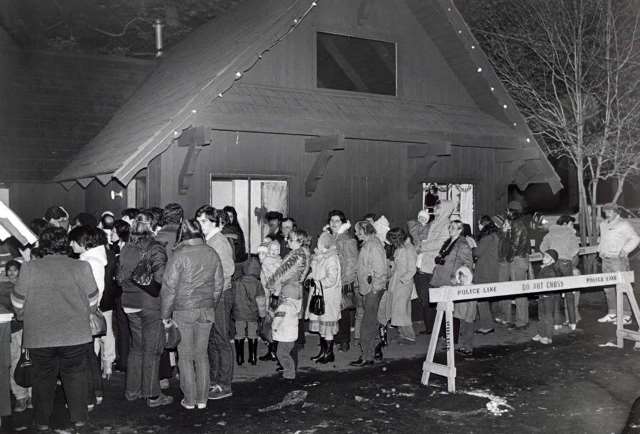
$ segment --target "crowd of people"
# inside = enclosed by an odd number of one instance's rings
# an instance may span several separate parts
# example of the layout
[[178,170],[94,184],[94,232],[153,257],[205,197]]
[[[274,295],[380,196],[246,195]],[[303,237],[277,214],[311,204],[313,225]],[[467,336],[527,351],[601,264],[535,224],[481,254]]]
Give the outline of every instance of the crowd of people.
[[[89,412],[103,401],[103,383],[117,370],[126,372],[124,398],[129,401],[144,399],[150,408],[171,404],[174,397],[162,392],[178,371],[182,396],[180,405],[189,410],[206,408],[208,401],[231,397],[234,366],[245,364],[245,340],[248,348],[248,365],[272,361],[285,381],[295,381],[299,350],[309,332],[320,335],[319,353],[311,359],[320,365],[336,361],[336,352],[349,352],[352,343],[360,348],[360,356],[349,364],[358,367],[373,365],[390,341],[411,345],[417,341],[412,318],[412,301],[417,299],[426,334],[432,333],[436,307],[429,299],[429,288],[570,275],[577,273],[579,245],[572,216],[561,216],[536,244],[542,255],[542,266],[530,264],[532,230],[523,218],[521,203],[511,202],[503,216],[481,216],[476,233],[456,215],[456,203],[443,200],[418,213],[417,219],[392,227],[384,216],[367,215],[353,225],[342,210],[329,211],[326,224],[314,237],[277,211],[265,214],[268,231],[254,256],[248,252],[235,208],[216,209],[204,204],[190,219],[179,204],[171,203],[162,208],[124,210],[119,217],[106,210],[99,218],[83,212],[72,219],[63,207],[55,206],[29,225],[39,238],[37,245],[21,247],[19,255],[5,264],[6,281],[0,287],[0,308],[16,313],[11,325],[11,374],[24,351],[28,351],[33,364],[33,387],[23,388],[11,379],[15,413],[33,407],[37,429],[48,430],[57,385],[63,385],[70,417],[77,427],[85,425]],[[475,334],[491,334],[499,323],[518,330],[529,326],[529,297],[522,296],[511,299],[456,302],[454,320],[455,349],[462,354],[472,354]],[[621,218],[615,204],[605,207],[599,249],[603,272],[629,270],[628,255],[640,244],[640,239],[628,222]],[[577,292],[567,291],[540,295],[538,302],[539,326],[532,339],[546,345],[552,342],[554,332],[565,326],[572,332],[579,320]],[[106,320],[107,330],[94,337],[90,325],[90,315],[99,311]],[[599,322],[616,322],[615,290],[607,289],[608,312]],[[176,348],[171,348],[170,331],[181,334]],[[257,357],[259,339],[266,343],[266,354]],[[623,320],[631,321],[627,302]]]

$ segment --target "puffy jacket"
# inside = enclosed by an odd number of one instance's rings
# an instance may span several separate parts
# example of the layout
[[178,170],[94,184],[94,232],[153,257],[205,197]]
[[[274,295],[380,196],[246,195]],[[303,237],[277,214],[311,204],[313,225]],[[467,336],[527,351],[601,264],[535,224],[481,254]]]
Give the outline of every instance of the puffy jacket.
[[357,274],[360,294],[365,295],[369,293],[384,290],[386,287],[388,276],[388,267],[384,248],[381,242],[376,236],[372,236],[363,243],[358,259]]
[[500,238],[499,255],[499,260],[502,262],[511,262],[516,257],[520,257],[529,258],[530,242],[528,234],[528,229],[524,222],[520,219],[509,220],[511,228],[503,233]]
[[356,276],[358,256],[357,241],[347,232],[339,233],[336,237],[336,247],[341,269],[341,284],[344,286],[352,283],[356,280]]
[[544,237],[540,245],[541,252],[545,252],[546,250],[553,249],[558,253],[559,259],[567,260],[571,261],[578,254],[579,248],[579,241],[575,229],[569,226],[561,225],[554,225],[549,228],[548,232]]
[[222,293],[224,284],[224,278],[221,261],[217,253],[201,239],[189,239],[178,244],[167,264],[162,283],[161,297],[161,314],[163,319],[168,319],[174,311],[182,311],[203,308],[214,308]]
[[119,267],[117,278],[122,288],[122,306],[130,308],[141,309],[160,310],[160,298],[151,295],[134,283],[131,279],[131,275],[136,266],[142,258],[143,254],[147,253],[152,265],[153,275],[153,281],[161,285],[167,260],[167,256],[165,247],[162,243],[150,238],[127,243],[121,250]]

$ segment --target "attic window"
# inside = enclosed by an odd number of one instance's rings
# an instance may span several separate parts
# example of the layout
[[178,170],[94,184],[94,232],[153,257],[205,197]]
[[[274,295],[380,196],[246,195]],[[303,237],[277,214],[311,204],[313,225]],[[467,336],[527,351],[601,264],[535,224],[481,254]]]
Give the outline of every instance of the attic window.
[[317,88],[331,89],[389,95],[396,96],[396,48],[394,43],[373,40],[318,32],[317,37]]

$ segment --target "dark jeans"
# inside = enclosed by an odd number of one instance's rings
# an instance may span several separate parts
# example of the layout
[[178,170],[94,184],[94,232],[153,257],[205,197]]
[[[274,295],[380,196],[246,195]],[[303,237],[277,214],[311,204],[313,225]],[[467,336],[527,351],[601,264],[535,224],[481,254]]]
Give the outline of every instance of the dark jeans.
[[426,333],[431,335],[436,315],[436,305],[429,302],[429,291],[432,274],[425,273],[418,271],[414,276],[414,282],[422,308],[422,316],[425,326]]
[[208,352],[210,367],[210,379],[211,385],[217,384],[229,390],[232,381],[234,364],[233,355],[233,349],[229,337],[229,319],[233,302],[233,292],[227,289],[215,309],[214,323],[210,332],[208,346]]
[[127,366],[126,389],[129,395],[139,395],[146,398],[158,396],[160,392],[159,379],[159,368],[160,358],[164,348],[164,328],[159,311],[143,309],[139,312],[128,314],[130,328],[132,337]]
[[128,318],[122,307],[121,299],[120,297],[115,300],[113,312],[113,326],[116,345],[116,362],[119,368],[126,371],[127,362],[129,351],[131,336]]
[[[338,322],[338,333],[334,337],[334,342],[337,344],[350,344],[351,328],[355,312],[355,306],[349,309],[345,309],[341,310],[341,317]],[[342,289],[342,293],[354,291],[354,282],[347,285],[343,285]]]
[[33,366],[33,379],[32,397],[36,424],[49,425],[50,417],[53,411],[56,388],[56,381],[60,376],[64,390],[71,421],[87,421],[87,350],[88,344],[70,346],[39,348],[33,348],[29,350]]
[[376,292],[370,292],[364,296],[364,316],[362,322],[360,336],[360,342],[362,349],[362,359],[366,361],[373,361],[374,359],[375,347],[377,342],[378,332],[378,325],[377,314],[380,300],[384,291],[378,291]]
[[87,404],[96,404],[95,396],[103,396],[103,387],[101,367],[101,362],[97,355],[95,354],[93,341],[92,343],[86,345],[87,369],[87,383],[88,389]]

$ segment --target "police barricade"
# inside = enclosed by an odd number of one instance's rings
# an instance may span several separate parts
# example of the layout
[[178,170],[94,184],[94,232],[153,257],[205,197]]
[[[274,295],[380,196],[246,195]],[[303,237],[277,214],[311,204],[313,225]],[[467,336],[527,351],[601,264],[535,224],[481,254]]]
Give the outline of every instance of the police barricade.
[[[454,302],[466,301],[509,296],[518,296],[557,291],[564,291],[591,287],[616,286],[617,306],[617,312],[623,312],[623,296],[627,294],[636,321],[640,323],[640,311],[631,285],[634,281],[634,275],[632,271],[608,273],[540,279],[442,287],[429,289],[430,301],[437,302],[437,312],[425,361],[423,364],[422,385],[428,385],[430,375],[435,374],[447,377],[448,387],[448,392],[455,392],[455,384],[456,372],[454,352],[453,321]],[[617,347],[622,348],[624,339],[640,342],[640,331],[627,330],[623,326],[623,315],[617,315]],[[443,316],[445,320],[446,365],[433,362],[439,337]]]

